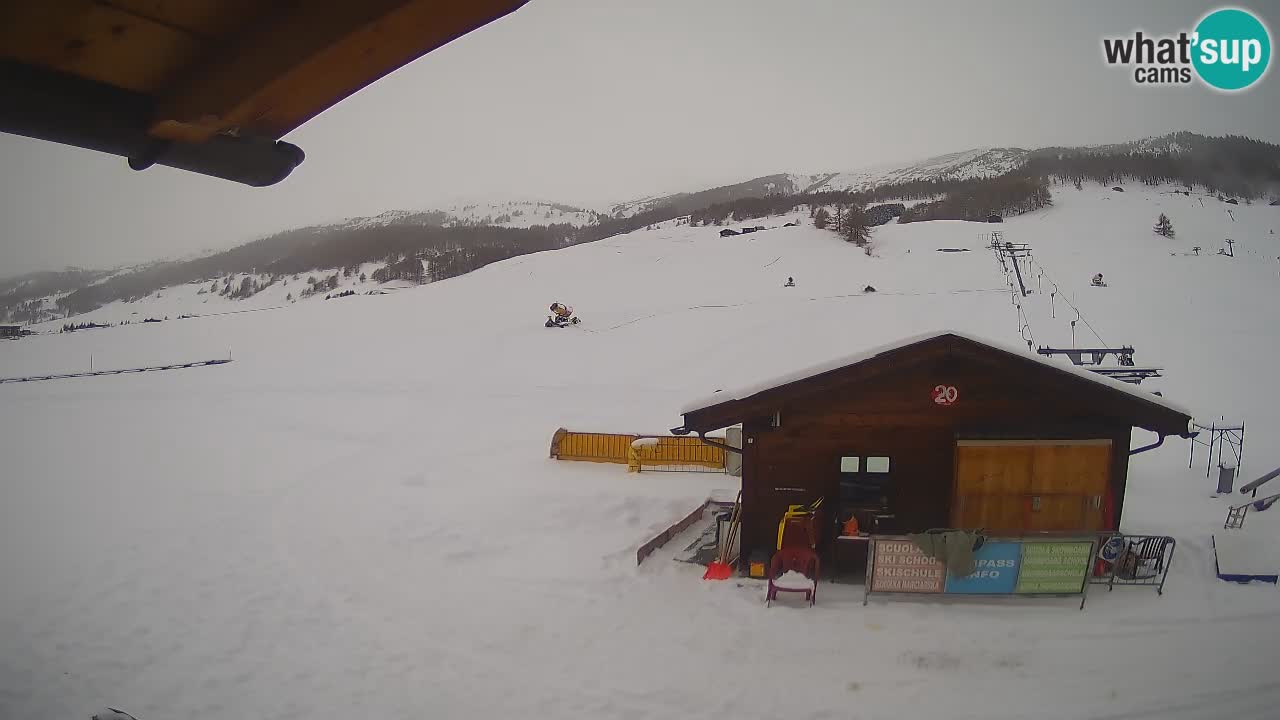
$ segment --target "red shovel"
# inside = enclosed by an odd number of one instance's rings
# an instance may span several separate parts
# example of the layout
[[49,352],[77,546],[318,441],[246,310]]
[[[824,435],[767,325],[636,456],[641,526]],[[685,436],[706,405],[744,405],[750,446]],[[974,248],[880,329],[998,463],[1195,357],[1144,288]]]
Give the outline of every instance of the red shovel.
[[725,580],[730,578],[734,572],[728,561],[732,545],[737,535],[741,520],[741,490],[735,502],[730,521],[730,527],[724,544],[721,549],[719,560],[709,563],[703,577],[704,580]]

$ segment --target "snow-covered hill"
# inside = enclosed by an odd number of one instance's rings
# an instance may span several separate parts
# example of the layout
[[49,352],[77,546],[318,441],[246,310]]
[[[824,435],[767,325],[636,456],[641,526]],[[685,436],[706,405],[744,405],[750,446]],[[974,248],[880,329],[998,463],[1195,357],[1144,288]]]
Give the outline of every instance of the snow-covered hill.
[[[976,148],[906,163],[890,163],[850,171],[809,174],[785,173],[760,177],[731,185],[705,190],[653,196],[614,204],[608,210],[608,215],[626,217],[665,205],[680,203],[685,211],[710,204],[744,197],[830,191],[862,191],[885,185],[915,181],[976,179],[994,177],[1022,167],[1031,158],[1046,154],[1071,153],[1126,154],[1130,153],[1151,154],[1167,153],[1177,155],[1196,152],[1210,157],[1240,151],[1223,143],[1223,139],[1183,131],[1125,142],[1080,147],[1054,147],[1031,150],[1013,147]],[[1240,158],[1224,160],[1226,168],[1235,166]]]
[[[53,319],[29,326],[36,333],[58,332],[65,324],[89,323],[107,325],[131,324],[150,319],[168,321],[243,312],[281,309],[295,304],[346,300],[349,293],[364,295],[396,292],[419,283],[399,280],[381,283],[371,277],[386,263],[365,263],[348,274],[342,267],[278,277],[262,274],[236,273],[222,278],[168,287],[133,301],[113,301],[95,310],[65,318],[58,317],[51,302],[48,307]],[[240,297],[226,291],[239,288],[248,279],[256,289],[251,296]]]
[[503,227],[526,228],[538,225],[560,224],[582,226],[596,221],[601,216],[597,212],[559,203],[525,200],[479,201],[457,203],[438,210],[392,210],[373,216],[351,218],[326,227],[335,229],[348,228],[356,229],[397,224],[413,224],[449,226],[462,225],[487,225]]
[[[493,227],[527,229],[537,226],[562,226],[553,232],[566,236],[564,226],[581,227],[598,221],[601,216],[595,212],[557,203],[511,200],[505,201],[460,203],[441,210],[418,211],[392,210],[372,216],[349,218],[340,222],[300,228],[255,241],[229,251],[102,272],[37,273],[0,282],[0,322],[11,321],[34,325],[57,319],[75,322],[99,322],[108,317],[115,323],[134,315],[174,315],[182,313],[243,310],[301,299],[297,285],[284,292],[289,280],[278,273],[261,272],[263,267],[313,267],[302,276],[329,277],[338,272],[341,287],[327,288],[336,292],[377,290],[379,285],[346,277],[341,267],[315,267],[312,262],[333,262],[335,245],[346,248],[338,254],[364,262],[361,270],[369,276],[389,261],[365,250],[375,243],[369,239],[383,232],[416,233],[421,228],[460,228]],[[207,294],[198,292],[216,277],[219,282],[229,277],[237,287],[248,276],[258,287],[271,287],[274,291],[245,298],[221,293],[221,298],[239,306],[224,307],[217,292]],[[76,310],[95,309],[67,317],[57,302],[73,291],[113,281],[126,281],[84,302],[73,304]],[[180,308],[169,307],[173,303],[151,303],[148,298],[175,296],[184,298]],[[154,278],[163,272],[163,280],[147,279],[129,283],[130,277]],[[409,250],[430,253],[429,247]],[[472,237],[458,242],[476,244]],[[192,279],[189,285],[176,284]]]
[[607,212],[614,217],[628,217],[640,212],[674,203],[687,203],[690,208],[744,197],[811,192],[865,190],[882,185],[919,180],[970,179],[996,176],[1016,168],[1025,161],[1030,151],[1017,148],[980,148],[944,155],[906,164],[890,164],[853,171],[810,174],[785,173],[757,178],[733,185],[707,190],[648,197],[612,205]]
[[[815,609],[763,608],[763,586],[749,581],[710,584],[664,549],[636,569],[635,548],[716,489],[734,490],[735,479],[721,475],[625,473],[620,467],[549,461],[546,446],[556,427],[659,432],[676,424],[685,401],[932,329],[951,328],[1017,346],[1024,327],[996,260],[983,247],[992,228],[1034,248],[1033,293],[1022,304],[1035,343],[1070,343],[1068,299],[1106,342],[1133,344],[1138,364],[1163,366],[1168,377],[1145,385],[1202,417],[1248,421],[1247,477],[1280,465],[1280,409],[1270,396],[1272,366],[1280,347],[1272,316],[1280,298],[1280,207],[1237,205],[1132,185],[1125,192],[1055,187],[1055,206],[996,226],[950,221],[880,226],[871,256],[812,226],[804,212],[760,222],[774,229],[737,237],[674,223],[552,252],[523,256],[427,286],[254,312],[0,342],[0,376],[81,368],[91,354],[100,369],[234,355],[233,364],[206,368],[0,387],[0,717],[81,717],[106,704],[143,718],[220,717],[448,717],[957,717],[999,719],[1270,717],[1279,702],[1280,597],[1274,586],[1235,586],[1216,580],[1208,535],[1219,530],[1229,499],[1212,499],[1202,465],[1188,471],[1186,443],[1175,440],[1132,459],[1124,522],[1130,531],[1172,533],[1179,541],[1165,594],[1128,588],[1092,593],[1083,613],[1073,601],[862,604],[861,588],[823,583]],[[541,326],[550,301],[573,304],[585,323],[562,331]],[[1247,530],[1280,540],[1280,516],[1251,514]],[[1177,239],[1155,236],[1150,226],[1161,211],[1173,219]],[[1235,258],[1214,254],[1227,236],[1235,240]],[[1088,286],[1099,271],[1110,287]]]
[[[1020,148],[980,148],[930,158],[903,166],[885,166],[856,171],[814,176],[806,176],[812,181],[802,189],[806,192],[866,190],[877,186],[921,180],[959,180],[991,177],[1003,174],[1018,167],[1025,161],[1028,151]],[[805,176],[797,176],[801,185]]]
[[789,194],[801,192],[815,181],[815,177],[790,174],[778,174],[756,178],[739,183],[696,191],[646,197],[614,204],[608,207],[606,212],[608,216],[618,218],[631,217],[643,212],[662,208],[675,207],[683,212],[700,209],[715,203],[725,202],[747,197],[760,197],[776,194]]
[[594,222],[600,217],[597,212],[562,204],[532,201],[507,201],[503,202],[475,202],[452,205],[443,211],[450,217],[450,224],[475,224],[525,228],[537,225],[566,224],[576,226],[583,226]]

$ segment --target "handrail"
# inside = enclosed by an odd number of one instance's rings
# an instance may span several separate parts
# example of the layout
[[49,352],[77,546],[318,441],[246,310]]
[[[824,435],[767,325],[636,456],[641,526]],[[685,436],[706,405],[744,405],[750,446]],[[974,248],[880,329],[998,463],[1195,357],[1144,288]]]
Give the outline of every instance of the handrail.
[[1257,500],[1252,500],[1246,503],[1236,506],[1230,507],[1224,525],[1224,529],[1238,529],[1242,527],[1250,509],[1255,507],[1260,510],[1265,509],[1280,499],[1280,493]]
[[1280,477],[1280,468],[1276,468],[1270,472],[1247,484],[1240,487],[1241,494],[1252,492],[1256,498],[1257,489],[1264,484],[1277,477]]

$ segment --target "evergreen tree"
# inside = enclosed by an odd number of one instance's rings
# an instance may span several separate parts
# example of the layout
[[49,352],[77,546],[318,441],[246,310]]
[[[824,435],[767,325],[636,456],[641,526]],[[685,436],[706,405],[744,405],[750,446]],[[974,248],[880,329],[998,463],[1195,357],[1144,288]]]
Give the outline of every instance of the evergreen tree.
[[871,231],[869,221],[864,207],[860,205],[851,205],[838,215],[837,222],[837,230],[847,241],[863,247],[868,243]]
[[1167,238],[1175,238],[1175,231],[1170,220],[1165,214],[1161,213],[1158,218],[1156,223],[1153,228],[1154,232]]
[[825,229],[829,223],[830,219],[830,213],[824,208],[819,208],[814,215],[814,226],[819,229]]

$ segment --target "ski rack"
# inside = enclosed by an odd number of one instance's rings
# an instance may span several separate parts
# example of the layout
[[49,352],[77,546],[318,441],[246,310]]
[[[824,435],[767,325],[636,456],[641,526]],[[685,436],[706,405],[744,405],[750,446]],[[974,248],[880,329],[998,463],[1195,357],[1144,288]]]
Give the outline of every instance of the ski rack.
[[[1107,356],[1113,354],[1117,356],[1117,361],[1121,363],[1120,368],[1124,370],[1134,370],[1133,366],[1124,364],[1126,360],[1130,362],[1135,351],[1132,346],[1124,346],[1117,348],[1057,348],[1042,346],[1036,350],[1038,354],[1046,356],[1063,355],[1069,358],[1073,365],[1081,366],[1090,365],[1100,365]],[[1091,362],[1084,361],[1086,354]]]
[[1110,366],[1106,367],[1090,367],[1089,370],[1100,375],[1124,382],[1137,385],[1146,379],[1163,377],[1162,372],[1163,368],[1143,368],[1120,366]]
[[[1130,345],[1117,348],[1055,348],[1043,346],[1037,349],[1037,353],[1049,357],[1060,355],[1068,357],[1073,365],[1083,367],[1098,374],[1124,382],[1136,385],[1147,379],[1162,377],[1163,368],[1155,367],[1135,367],[1132,363],[1132,357],[1135,351]],[[1115,366],[1101,366],[1108,355],[1115,355],[1119,364]]]

